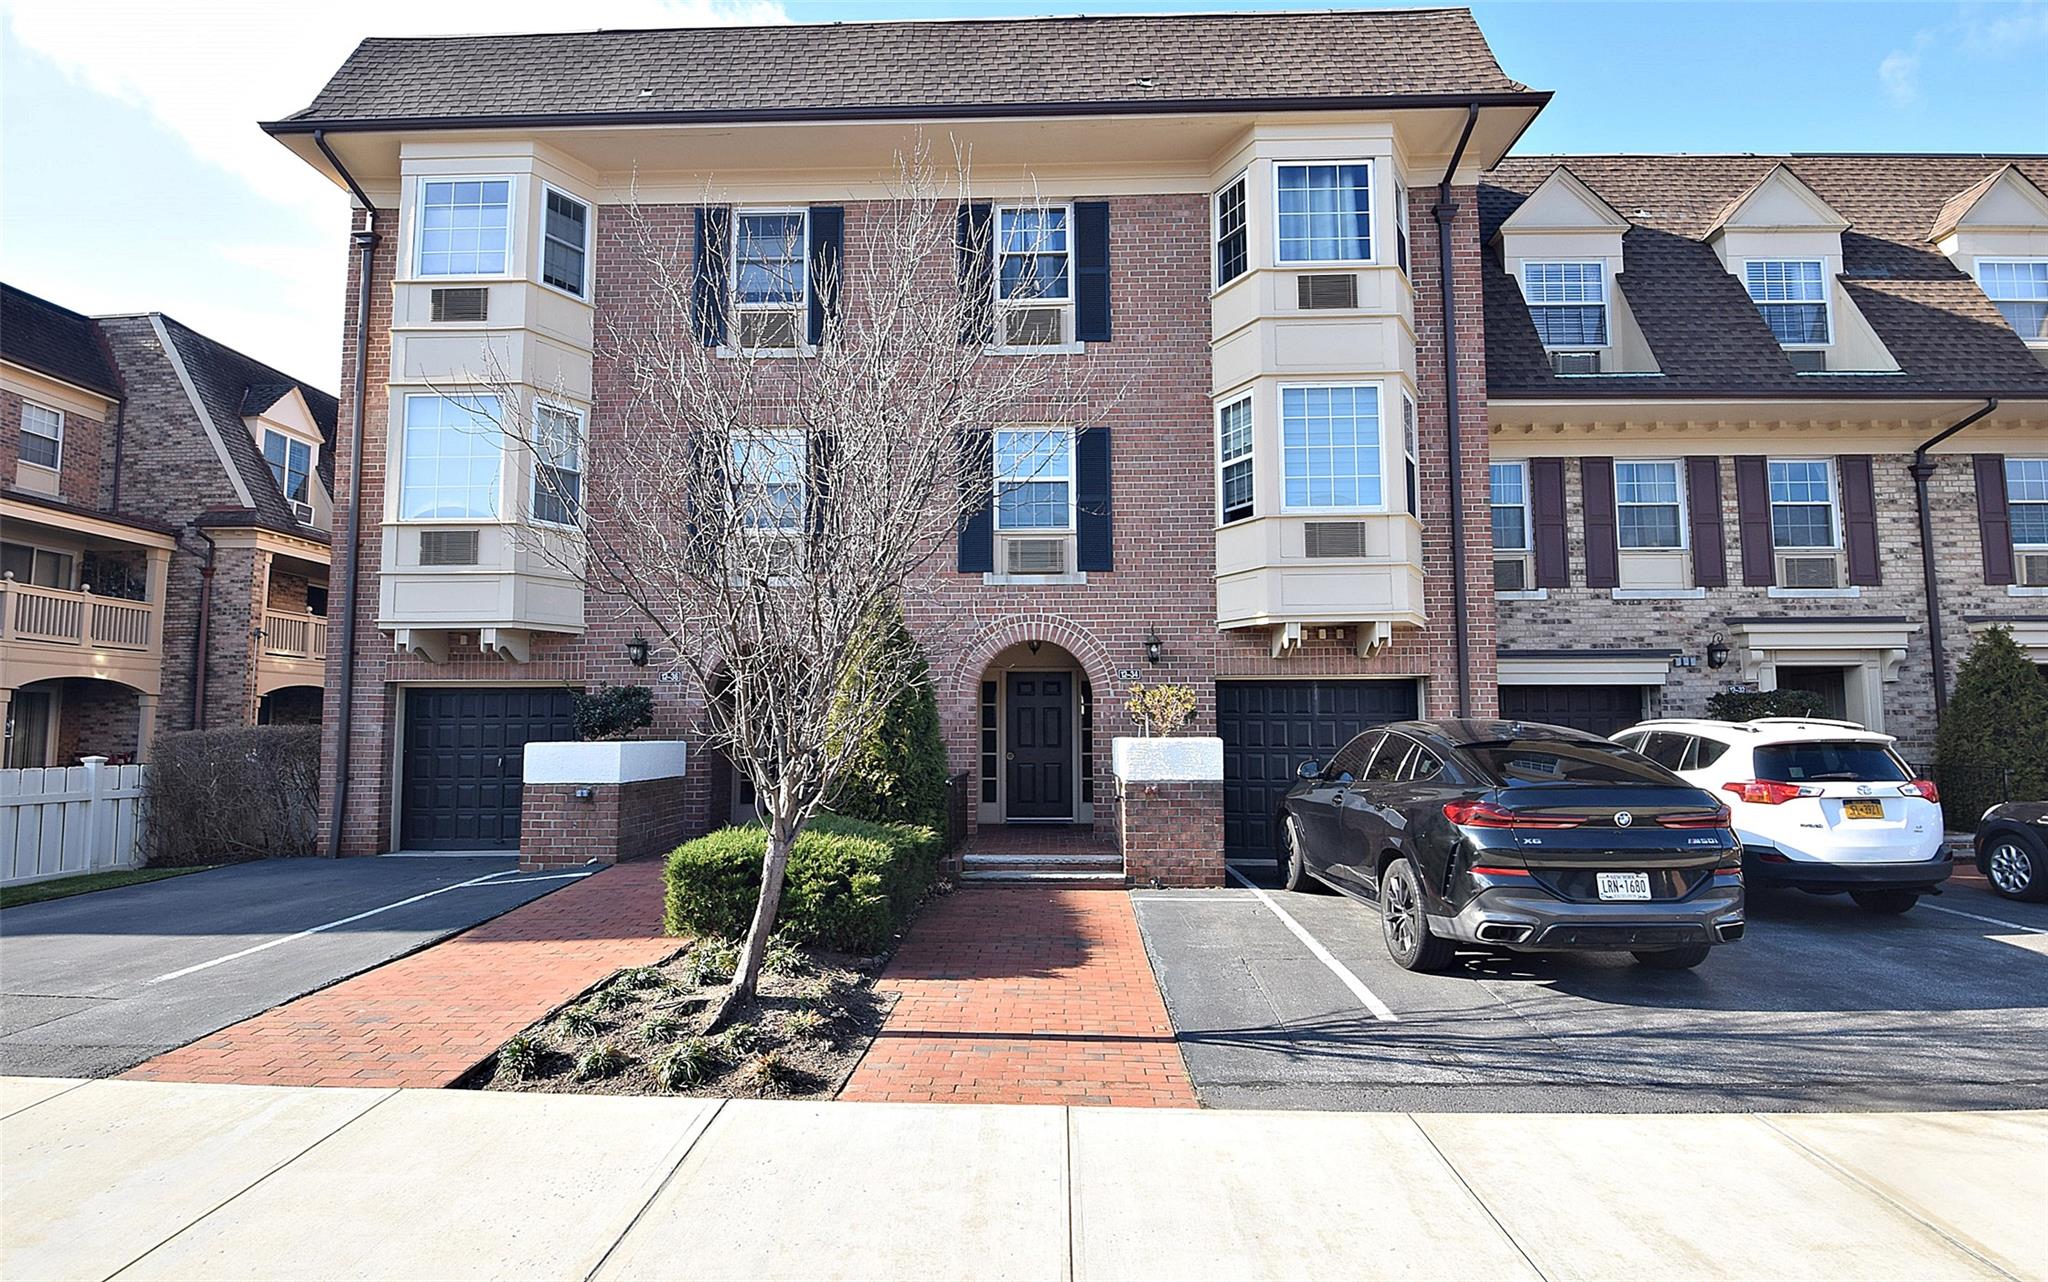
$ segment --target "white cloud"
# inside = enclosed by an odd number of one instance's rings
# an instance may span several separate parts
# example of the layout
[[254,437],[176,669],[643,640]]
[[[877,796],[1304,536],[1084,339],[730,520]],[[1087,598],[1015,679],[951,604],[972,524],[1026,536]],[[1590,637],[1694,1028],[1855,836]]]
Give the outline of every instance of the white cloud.
[[1887,97],[1895,106],[1903,108],[1917,105],[1921,100],[1920,73],[1921,55],[1917,45],[1915,51],[1894,50],[1881,61],[1877,69],[1877,76]]

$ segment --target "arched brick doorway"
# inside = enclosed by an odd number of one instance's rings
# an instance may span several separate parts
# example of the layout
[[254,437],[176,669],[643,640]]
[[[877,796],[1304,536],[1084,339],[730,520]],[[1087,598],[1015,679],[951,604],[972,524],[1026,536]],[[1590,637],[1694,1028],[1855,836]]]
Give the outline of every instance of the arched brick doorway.
[[950,757],[968,776],[970,822],[978,829],[1009,825],[1038,828],[1085,826],[1113,815],[1109,778],[1109,739],[1114,730],[1103,714],[1120,706],[1116,679],[1103,648],[1089,633],[1064,620],[1019,618],[989,626],[963,650],[946,683],[945,714]]

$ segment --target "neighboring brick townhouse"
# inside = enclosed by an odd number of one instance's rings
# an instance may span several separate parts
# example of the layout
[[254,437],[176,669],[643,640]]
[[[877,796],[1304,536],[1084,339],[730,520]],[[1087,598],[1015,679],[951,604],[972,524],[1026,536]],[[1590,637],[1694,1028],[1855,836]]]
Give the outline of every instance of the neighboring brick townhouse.
[[[913,630],[946,639],[932,659],[949,750],[976,827],[1105,826],[1115,812],[1108,739],[1130,732],[1122,697],[1133,681],[1188,683],[1200,693],[1194,729],[1224,741],[1221,830],[1232,858],[1269,856],[1273,807],[1300,761],[1381,720],[1511,711],[1590,722],[1626,705],[1584,693],[1633,686],[1631,713],[1692,706],[1717,684],[1803,680],[1835,656],[1763,621],[1812,609],[1917,612],[1870,589],[1859,550],[1832,596],[1785,601],[1761,584],[1737,603],[1699,597],[1691,548],[1596,551],[1587,585],[1584,518],[1582,458],[1718,459],[1727,558],[1742,555],[1736,494],[1797,423],[1803,460],[1833,424],[1871,453],[1870,427],[1914,445],[1994,396],[2010,399],[1943,450],[2012,454],[2040,435],[2040,366],[1963,267],[1980,244],[2014,262],[2021,306],[2038,247],[2000,178],[1944,213],[2000,163],[1914,161],[1903,178],[1870,159],[1857,214],[1884,202],[1887,177],[1908,188],[1923,243],[1946,215],[1959,246],[1909,243],[1904,208],[1885,209],[1880,236],[1835,226],[1832,256],[1779,212],[1766,161],[1667,166],[1668,194],[1633,183],[1606,213],[1508,219],[1554,164],[1503,159],[1549,97],[1507,77],[1464,9],[850,24],[365,41],[305,110],[265,128],[356,199],[337,486],[362,498],[337,524],[337,576],[353,609],[352,647],[330,659],[324,803],[337,852],[518,845],[523,744],[569,735],[569,688],[654,679],[627,660],[633,624],[535,557],[520,532],[545,508],[527,454],[447,429],[461,402],[506,378],[599,468],[630,398],[605,338],[652,315],[623,205],[717,243],[854,246],[912,138],[970,148],[975,172],[960,224],[1025,238],[1065,291],[1012,304],[994,266],[992,344],[1053,346],[1125,394],[1028,466],[1060,481],[1029,515],[997,505],[967,526],[945,581],[907,603]],[[1748,237],[1792,236],[1778,259],[1819,259],[1836,296],[1822,356],[1786,356],[1735,276],[1694,272],[1714,310],[1689,310],[1687,265],[1770,257]],[[1567,263],[1544,287],[1584,309],[1590,262],[1617,341],[1580,339],[1558,375],[1502,259],[1502,234],[1530,242],[1516,260]],[[694,755],[682,827],[700,829],[748,813],[748,800],[713,754]],[[1967,467],[1934,472],[1939,537],[1974,562],[1980,528]],[[1546,488],[1569,459],[1556,503],[1506,526],[1495,459],[1524,460]],[[656,733],[701,739],[702,692],[658,682]],[[1953,650],[2006,593],[1957,565]],[[1874,650],[1886,692],[1916,644],[1875,623],[1845,668]],[[1885,508],[1884,587],[1910,587],[1918,556]],[[1792,363],[1871,360],[1892,351],[1903,374],[1796,373]],[[1914,315],[1942,306],[1961,318],[1925,340],[1906,337]],[[1686,668],[1718,628],[1731,650],[1726,668]],[[1589,447],[1609,420],[1659,447]],[[740,319],[755,329],[797,344],[800,316]],[[1579,390],[1620,384],[1656,410],[1612,414],[1622,401]],[[1900,279],[1862,281],[1874,244]],[[1532,557],[1525,585],[1497,595],[1515,557]],[[1872,382],[1885,412],[1846,411]],[[1779,582],[1820,571],[1772,559]],[[1497,529],[1524,543],[1496,557]]]
[[325,667],[325,624],[335,399],[158,314],[91,318],[0,284],[0,624],[0,711],[5,713],[5,768],[60,766],[97,754],[118,761],[145,758],[158,732],[268,722],[318,722]]

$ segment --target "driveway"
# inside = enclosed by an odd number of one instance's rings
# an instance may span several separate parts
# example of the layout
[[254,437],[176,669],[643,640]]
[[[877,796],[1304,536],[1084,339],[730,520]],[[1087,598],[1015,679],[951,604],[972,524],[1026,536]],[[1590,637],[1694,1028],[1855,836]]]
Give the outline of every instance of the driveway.
[[155,1055],[484,921],[565,885],[584,873],[518,874],[513,856],[268,860],[0,911],[0,1074],[94,1077],[117,1073]]
[[1413,975],[1388,959],[1375,910],[1345,897],[1243,888],[1219,892],[1135,892],[1136,913],[1197,1092],[1207,1106],[1482,1111],[1844,1110],[2037,1107],[2048,1086],[2048,906],[2007,902],[1979,889],[1960,885],[1895,919],[1864,914],[1841,897],[1753,893],[1748,935],[1691,972],[1653,972],[1620,957],[1463,954],[1446,974]]

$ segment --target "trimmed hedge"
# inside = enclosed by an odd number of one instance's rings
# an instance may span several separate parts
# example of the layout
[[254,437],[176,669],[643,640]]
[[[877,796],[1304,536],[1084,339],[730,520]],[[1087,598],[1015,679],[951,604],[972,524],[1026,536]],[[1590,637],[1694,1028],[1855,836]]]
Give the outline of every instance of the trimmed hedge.
[[1714,719],[1741,722],[1768,717],[1819,717],[1822,713],[1822,699],[1819,694],[1800,690],[1778,689],[1770,691],[1722,691],[1710,697],[1707,704],[1707,716]]
[[[806,825],[790,853],[776,933],[799,943],[859,954],[878,953],[907,924],[935,880],[944,844],[939,833],[924,825],[874,824],[823,814]],[[685,843],[667,856],[664,926],[670,934],[735,938],[744,936],[758,901],[766,834],[761,826],[729,827]]]

